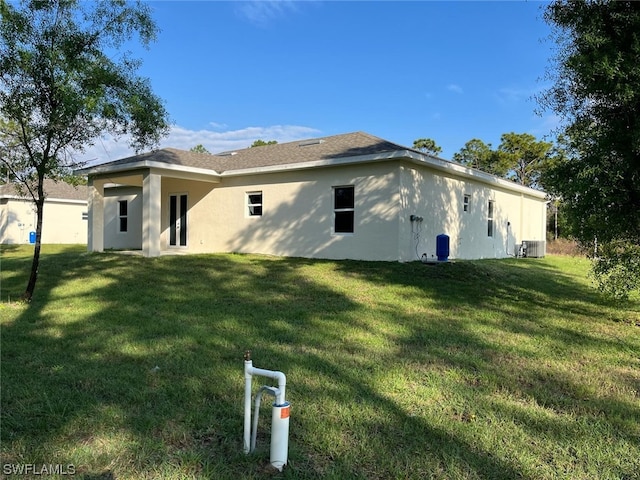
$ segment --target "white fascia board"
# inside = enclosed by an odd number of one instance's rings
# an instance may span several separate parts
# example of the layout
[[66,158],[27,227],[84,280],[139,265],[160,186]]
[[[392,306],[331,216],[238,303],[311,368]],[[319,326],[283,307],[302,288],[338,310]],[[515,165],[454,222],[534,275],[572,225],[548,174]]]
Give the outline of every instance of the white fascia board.
[[460,177],[470,179],[493,186],[499,187],[538,198],[546,198],[545,192],[532,189],[475,169],[410,150],[399,150],[391,152],[336,158],[324,160],[241,169],[229,170],[222,173],[220,177],[229,177],[300,170],[333,166],[349,165],[405,158],[415,164],[428,167]]
[[403,151],[396,151],[392,152],[386,152],[378,154],[374,154],[334,158],[307,162],[303,162],[241,169],[229,170],[223,172],[220,177],[229,177],[250,175],[255,174],[274,173],[299,170],[336,166],[349,165],[379,161],[391,160],[406,157]]
[[[85,205],[89,202],[85,200],[69,199],[59,198],[45,197],[45,203],[56,203],[77,204],[81,204]],[[1,199],[34,203],[34,200],[30,197],[21,196],[15,195],[4,195],[0,196],[0,200]]]
[[88,200],[65,199],[63,198],[51,198],[47,197],[46,199],[45,197],[45,202],[50,203],[60,203],[71,204],[86,205],[88,204]]
[[219,182],[220,174],[213,169],[209,169],[168,164],[163,162],[145,160],[137,162],[124,164],[110,165],[100,165],[73,171],[77,175],[98,175],[125,172],[134,170],[147,169],[152,169],[159,172],[167,172],[171,176],[182,178],[195,179],[197,178],[203,181]]
[[417,152],[409,151],[408,156],[414,164],[427,166],[434,169],[446,172],[461,177],[475,180],[482,183],[542,199],[546,199],[546,193],[529,187],[524,186],[488,173],[434,157],[423,155]]
[[492,186],[542,199],[546,198],[546,193],[495,176],[478,170],[411,150],[398,150],[390,152],[334,158],[313,161],[229,170],[219,173],[215,170],[166,164],[147,160],[129,164],[95,166],[74,171],[77,175],[98,175],[150,168],[161,174],[167,171],[170,177],[207,181],[215,183],[219,182],[221,178],[302,170],[335,166],[351,165],[399,159],[404,158],[415,164],[441,171],[463,178],[470,179]]

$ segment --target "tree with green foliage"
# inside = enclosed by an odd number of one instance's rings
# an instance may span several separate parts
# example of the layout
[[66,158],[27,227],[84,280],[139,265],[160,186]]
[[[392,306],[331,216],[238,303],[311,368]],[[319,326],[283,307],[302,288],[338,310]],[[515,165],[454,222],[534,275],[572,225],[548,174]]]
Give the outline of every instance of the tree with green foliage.
[[30,277],[23,298],[26,302],[32,298],[38,274],[45,195],[43,188],[45,178],[58,180],[83,164],[75,158],[104,133],[129,136],[131,146],[137,151],[156,144],[168,130],[167,112],[159,98],[153,94],[148,80],[135,74],[140,62],[119,51],[119,47],[137,37],[145,47],[155,38],[157,28],[151,16],[148,3],[113,0],[86,2],[75,0],[26,0],[19,4],[0,1],[0,126],[11,126],[0,133],[0,158],[3,165],[34,201],[36,212],[36,238]]
[[276,144],[279,143],[275,140],[266,141],[259,139],[257,140],[255,140],[250,147],[250,148],[263,146]]
[[205,148],[202,144],[198,144],[190,149],[191,152],[200,153],[210,154],[211,152]]
[[491,144],[486,144],[481,140],[475,138],[467,142],[460,151],[454,154],[453,160],[470,167],[504,178],[508,179],[529,187],[537,188],[541,187],[541,179],[555,151],[552,143],[537,140],[534,136],[526,133],[518,134],[511,132],[502,135],[499,147],[495,150],[491,149]]
[[507,170],[505,177],[515,182],[528,187],[536,188],[540,188],[540,179],[543,171],[547,166],[553,146],[551,142],[538,141],[533,135],[526,133],[517,134],[512,132],[502,135],[500,144],[497,150],[497,163]]
[[436,144],[435,140],[428,138],[421,138],[413,141],[413,148],[427,154],[435,156],[439,155],[442,151],[442,148]]
[[13,139],[17,137],[18,132],[15,123],[6,120],[0,117],[0,184],[7,184],[12,182],[12,176],[9,167],[3,159],[7,157],[10,150],[16,147]]
[[568,153],[547,175],[548,187],[561,196],[572,225],[572,232],[578,241],[591,252],[596,278],[602,290],[617,297],[625,297],[633,290],[640,290],[640,166],[640,3],[628,1],[555,0],[545,8],[544,18],[554,29],[554,36],[559,48],[553,67],[548,73],[554,85],[537,98],[542,108],[553,110],[564,119],[564,132],[568,145]]
[[567,141],[565,136],[561,134],[556,137],[544,167],[540,173],[539,181],[542,188],[546,191],[549,202],[548,204],[547,227],[548,236],[556,240],[560,238],[570,239],[574,239],[571,229],[571,224],[568,218],[568,213],[563,198],[555,191],[553,178],[556,166],[565,161],[568,153]]
[[453,155],[453,160],[462,164],[468,167],[473,168],[499,176],[506,176],[507,170],[500,166],[497,161],[498,159],[495,151],[491,149],[491,144],[487,144],[479,139],[475,138],[465,143],[461,150]]

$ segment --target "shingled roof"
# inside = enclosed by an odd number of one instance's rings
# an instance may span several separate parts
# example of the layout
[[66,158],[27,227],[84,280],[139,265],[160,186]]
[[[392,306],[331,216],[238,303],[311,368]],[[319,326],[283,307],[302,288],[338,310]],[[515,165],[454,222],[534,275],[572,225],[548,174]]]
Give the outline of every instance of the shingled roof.
[[407,148],[363,132],[351,133],[307,140],[270,145],[220,153],[214,156],[226,156],[227,160],[220,171],[291,164],[358,156],[378,154],[402,150],[407,150]]
[[[87,201],[88,198],[87,185],[74,186],[68,183],[61,181],[57,182],[49,179],[45,179],[44,184],[44,190],[47,199]],[[29,199],[31,197],[20,192],[15,184],[12,183],[8,184],[0,185],[0,197],[23,198]]]
[[[363,132],[355,132],[346,134],[255,147],[217,153],[215,154],[199,153],[171,148],[165,148],[99,165],[94,168],[125,166],[149,161],[163,163],[174,166],[181,166],[212,170],[220,174],[229,170],[237,170],[302,163],[349,157],[380,154],[390,152],[410,149]],[[91,173],[92,167],[82,170],[81,172]]]
[[179,171],[183,175],[187,173],[200,176],[215,178],[222,176],[233,176],[259,172],[269,172],[294,168],[311,168],[332,165],[404,158],[418,164],[465,178],[470,178],[493,186],[498,185],[504,188],[544,197],[545,193],[515,183],[505,179],[418,151],[412,148],[393,143],[364,132],[355,132],[344,134],[223,152],[213,154],[199,153],[171,148],[165,148],[78,170],[74,173],[81,175],[99,175],[122,171],[126,172],[151,168]]

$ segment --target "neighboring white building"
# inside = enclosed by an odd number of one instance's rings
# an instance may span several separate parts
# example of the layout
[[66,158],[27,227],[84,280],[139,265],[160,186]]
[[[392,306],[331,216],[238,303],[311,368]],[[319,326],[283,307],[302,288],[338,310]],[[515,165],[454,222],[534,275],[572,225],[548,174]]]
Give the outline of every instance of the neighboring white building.
[[[87,205],[87,186],[81,186],[75,187],[66,183],[46,180],[44,186],[46,197],[44,208],[42,239],[41,244],[87,244],[87,220],[88,216]],[[36,218],[35,204],[30,196],[19,193],[14,184],[0,185],[0,244],[26,244],[35,242]]]
[[211,155],[167,148],[80,170],[89,179],[89,250],[120,249],[140,249],[147,257],[173,251],[188,253],[236,252],[319,258],[409,261],[420,259],[425,253],[428,259],[435,259],[438,234],[449,235],[449,258],[469,259],[506,257],[515,254],[515,244],[533,240],[544,255],[546,215],[545,193],[360,132],[265,146]]

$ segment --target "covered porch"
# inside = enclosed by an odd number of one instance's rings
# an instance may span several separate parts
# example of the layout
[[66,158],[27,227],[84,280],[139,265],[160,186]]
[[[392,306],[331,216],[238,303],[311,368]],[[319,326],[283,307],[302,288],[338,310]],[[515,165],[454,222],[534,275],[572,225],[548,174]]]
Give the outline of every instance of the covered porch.
[[[88,176],[88,250],[92,252],[102,252],[108,247],[130,252],[136,252],[146,257],[156,257],[166,253],[185,253],[167,248],[168,242],[162,240],[168,235],[178,235],[178,241],[186,248],[186,216],[189,206],[186,202],[186,197],[194,182],[208,185],[208,190],[220,181],[218,173],[210,171],[181,171],[170,169],[149,167],[134,170],[103,172]],[[171,184],[173,190],[181,192],[174,205],[167,194],[167,184]],[[119,198],[135,198],[135,202],[125,203],[112,193],[118,189],[131,195]],[[113,238],[122,238],[128,233],[130,240],[119,248]]]

